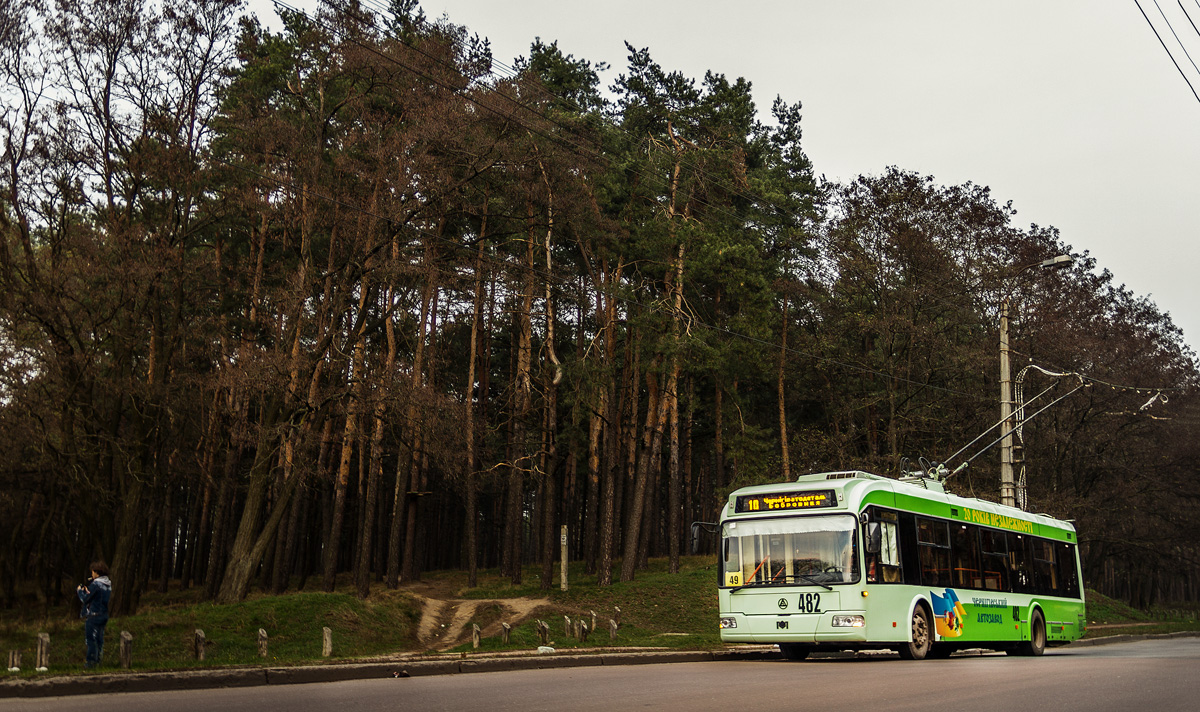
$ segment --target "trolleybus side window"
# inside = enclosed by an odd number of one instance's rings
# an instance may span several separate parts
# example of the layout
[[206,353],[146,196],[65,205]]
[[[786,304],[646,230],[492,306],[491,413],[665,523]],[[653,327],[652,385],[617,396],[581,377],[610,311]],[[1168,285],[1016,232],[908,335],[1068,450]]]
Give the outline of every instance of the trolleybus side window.
[[1040,539],[1034,542],[1034,568],[1036,587],[1039,592],[1052,593],[1059,593],[1059,578],[1055,560],[1055,547],[1053,542]]
[[982,554],[982,574],[983,584],[981,588],[988,590],[1009,591],[1008,550],[1005,532],[988,529],[980,529],[980,539]]
[[921,577],[917,537],[916,528],[916,516],[910,513],[903,512],[899,514],[900,534],[900,553],[902,562],[903,582],[907,584],[921,584]]
[[921,584],[938,587],[946,587],[951,585],[950,567],[950,540],[947,522],[944,521],[917,517],[917,535],[921,573]]
[[1039,540],[1034,537],[1008,532],[1007,534],[1009,553],[1010,588],[1013,592],[1024,593],[1050,593],[1052,590],[1040,590],[1034,574],[1033,550]]
[[1079,598],[1079,580],[1074,545],[1060,542],[1056,544],[1056,552],[1058,569],[1062,586],[1059,595]]
[[867,547],[867,581],[873,583],[899,583],[902,579],[899,540],[898,517],[896,512],[872,507],[868,509],[868,523],[866,527]]
[[953,580],[956,587],[983,589],[983,584],[979,552],[977,541],[977,527],[965,524],[952,524],[951,533],[953,541]]

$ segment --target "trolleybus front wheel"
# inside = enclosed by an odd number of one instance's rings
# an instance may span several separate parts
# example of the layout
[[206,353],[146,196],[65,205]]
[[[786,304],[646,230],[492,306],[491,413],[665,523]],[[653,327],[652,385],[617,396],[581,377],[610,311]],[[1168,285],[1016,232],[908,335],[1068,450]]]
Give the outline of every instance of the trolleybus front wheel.
[[923,660],[929,652],[932,643],[931,626],[928,612],[923,605],[918,604],[914,609],[911,621],[911,641],[901,645],[898,649],[901,658],[908,660]]

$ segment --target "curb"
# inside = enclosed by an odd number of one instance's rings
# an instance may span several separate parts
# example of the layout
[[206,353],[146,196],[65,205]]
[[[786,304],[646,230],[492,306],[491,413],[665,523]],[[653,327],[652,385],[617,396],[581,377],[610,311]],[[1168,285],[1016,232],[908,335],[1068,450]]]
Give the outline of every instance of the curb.
[[1087,647],[1155,639],[1168,639],[1190,637],[1200,637],[1200,631],[1179,631],[1171,633],[1147,634],[1122,634],[1089,639],[1083,639],[1072,642],[1066,647]]
[[453,660],[414,660],[377,663],[270,668],[199,670],[176,672],[138,673],[118,673],[24,681],[0,682],[0,698],[34,698],[124,692],[143,692],[331,682],[364,679],[462,674],[541,669],[693,662],[738,661],[778,659],[778,653],[770,649],[737,651],[666,651],[584,654],[542,655],[468,658]]

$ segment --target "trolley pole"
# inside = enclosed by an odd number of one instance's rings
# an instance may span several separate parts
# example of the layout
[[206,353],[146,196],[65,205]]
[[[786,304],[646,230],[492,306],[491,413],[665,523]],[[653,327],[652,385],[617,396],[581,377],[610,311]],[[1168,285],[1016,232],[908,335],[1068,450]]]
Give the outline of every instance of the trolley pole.
[[1001,304],[1000,321],[1000,395],[1001,434],[1000,453],[1001,457],[1000,468],[1000,487],[1001,503],[1008,506],[1015,506],[1015,489],[1013,469],[1013,452],[1012,391],[1009,342],[1009,302],[1006,298]]

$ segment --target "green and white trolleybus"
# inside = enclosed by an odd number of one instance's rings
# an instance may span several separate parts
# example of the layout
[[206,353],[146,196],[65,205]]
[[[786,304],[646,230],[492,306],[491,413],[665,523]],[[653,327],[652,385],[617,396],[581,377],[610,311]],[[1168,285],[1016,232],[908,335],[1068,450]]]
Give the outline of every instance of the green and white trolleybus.
[[786,658],[802,659],[815,650],[894,648],[905,658],[945,657],[959,648],[981,647],[1039,656],[1047,646],[1066,644],[1082,636],[1086,624],[1076,533],[1071,523],[989,502],[947,494],[939,481],[923,477],[888,478],[856,471],[803,475],[794,482],[742,488],[732,493],[721,514],[719,609],[721,636],[725,642],[777,644]]

